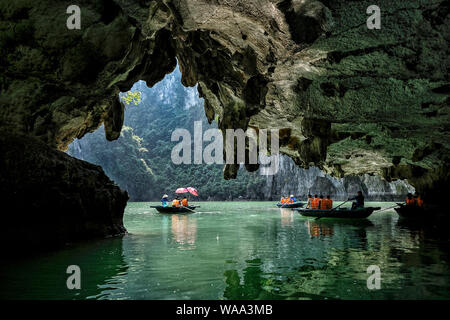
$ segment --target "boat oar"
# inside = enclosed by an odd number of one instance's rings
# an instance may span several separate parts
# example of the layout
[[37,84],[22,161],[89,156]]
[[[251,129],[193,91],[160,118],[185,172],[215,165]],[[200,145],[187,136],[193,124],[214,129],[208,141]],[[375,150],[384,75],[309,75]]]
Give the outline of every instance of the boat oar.
[[[193,212],[196,212],[194,210],[189,208],[190,207],[183,206],[182,207],[187,209]],[[201,206],[194,206],[195,208],[199,208]]]
[[378,209],[378,214],[380,212],[394,208],[400,205],[400,204],[397,203],[396,205],[389,207],[379,210]]
[[[346,201],[345,201],[339,205],[329,211],[331,212],[335,210],[341,206],[349,201],[351,201],[350,199]],[[317,220],[323,217],[318,217],[314,220]]]
[[353,199],[348,199],[350,200],[345,201],[341,204],[332,209],[331,210],[330,212],[335,210],[344,204],[352,200]]
[[193,212],[195,212],[195,211],[187,207],[182,206],[182,207],[187,209]]

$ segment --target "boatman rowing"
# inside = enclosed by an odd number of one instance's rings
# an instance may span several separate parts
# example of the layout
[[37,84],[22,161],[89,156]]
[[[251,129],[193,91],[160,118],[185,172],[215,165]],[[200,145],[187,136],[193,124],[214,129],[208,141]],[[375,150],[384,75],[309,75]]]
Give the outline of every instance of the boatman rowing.
[[357,194],[357,196],[352,198],[349,198],[348,201],[355,200],[352,204],[352,210],[359,208],[364,208],[364,197],[361,191],[358,191]]

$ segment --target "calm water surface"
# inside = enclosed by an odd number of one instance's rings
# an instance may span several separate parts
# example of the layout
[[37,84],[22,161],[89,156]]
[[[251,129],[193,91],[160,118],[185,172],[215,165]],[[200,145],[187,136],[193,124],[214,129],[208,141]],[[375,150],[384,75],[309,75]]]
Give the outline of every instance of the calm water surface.
[[[60,251],[18,261],[1,263],[0,272],[2,284],[0,295],[2,299],[387,299],[450,299],[449,237],[443,235],[449,231],[430,226],[407,224],[400,221],[393,210],[375,213],[368,219],[357,222],[346,222],[338,220],[304,218],[294,211],[275,208],[273,202],[204,202],[198,212],[187,215],[162,215],[149,208],[149,203],[128,203],[124,220],[130,234],[121,238],[107,239],[73,246]],[[82,288],[76,292],[66,289],[67,265],[78,265],[81,269]],[[381,267],[381,290],[367,290],[367,268],[370,264]],[[394,203],[368,203],[372,206],[390,207]]]

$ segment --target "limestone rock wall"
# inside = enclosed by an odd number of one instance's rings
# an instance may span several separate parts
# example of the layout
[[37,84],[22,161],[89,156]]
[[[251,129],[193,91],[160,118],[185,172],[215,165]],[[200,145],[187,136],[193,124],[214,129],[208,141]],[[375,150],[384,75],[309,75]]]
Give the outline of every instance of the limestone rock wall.
[[406,194],[415,191],[406,181],[402,180],[393,181],[389,183],[378,176],[363,175],[361,176],[347,176],[342,178],[338,178],[327,175],[325,172],[315,167],[311,167],[307,169],[300,168],[287,156],[284,155],[280,157],[280,165],[278,174],[273,176],[266,176],[266,183],[263,189],[265,199],[277,200],[282,196],[293,194],[301,199],[306,199],[308,194],[329,195],[335,200],[346,200],[361,190],[365,196],[366,200],[379,201],[403,201]]
[[[13,135],[1,129],[0,140],[0,198],[2,208],[3,236],[11,242],[5,248],[6,252],[21,246],[28,251],[37,248],[55,248],[77,240],[120,235],[126,232],[122,221],[124,209],[128,199],[128,194],[115,185],[104,173],[101,167],[73,158],[60,151],[54,150],[38,139],[23,135]],[[14,252],[23,254],[23,250]]]

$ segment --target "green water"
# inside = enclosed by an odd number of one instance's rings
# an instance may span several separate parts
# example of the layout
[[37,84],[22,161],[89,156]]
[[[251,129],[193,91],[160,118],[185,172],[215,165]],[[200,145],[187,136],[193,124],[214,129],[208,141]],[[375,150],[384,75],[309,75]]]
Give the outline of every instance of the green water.
[[[0,269],[2,299],[443,299],[450,298],[449,240],[439,228],[401,223],[393,210],[373,214],[369,219],[358,222],[305,218],[294,211],[276,208],[272,202],[204,202],[198,212],[187,215],[162,215],[149,208],[149,203],[129,203],[126,210],[124,222],[130,234],[121,238],[114,238],[75,245],[60,251],[27,258],[20,261],[4,261]],[[81,269],[81,290],[68,290],[66,286],[66,267],[77,264]],[[381,269],[381,289],[372,291],[367,288],[367,267],[375,264]],[[370,203],[365,205],[388,207],[393,203]]]

